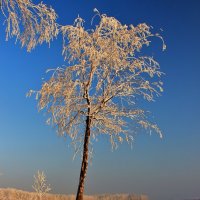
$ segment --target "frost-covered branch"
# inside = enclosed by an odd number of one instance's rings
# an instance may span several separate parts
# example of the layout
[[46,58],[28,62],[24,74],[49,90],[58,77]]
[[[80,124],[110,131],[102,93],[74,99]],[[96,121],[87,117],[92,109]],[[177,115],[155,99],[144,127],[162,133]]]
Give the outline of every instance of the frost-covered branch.
[[5,17],[6,29],[6,39],[13,37],[20,41],[21,45],[26,47],[27,51],[31,51],[35,46],[44,42],[49,43],[55,37],[56,37],[59,31],[58,28],[58,24],[56,23],[57,15],[54,10],[43,3],[35,4],[30,0],[0,0],[1,11]]

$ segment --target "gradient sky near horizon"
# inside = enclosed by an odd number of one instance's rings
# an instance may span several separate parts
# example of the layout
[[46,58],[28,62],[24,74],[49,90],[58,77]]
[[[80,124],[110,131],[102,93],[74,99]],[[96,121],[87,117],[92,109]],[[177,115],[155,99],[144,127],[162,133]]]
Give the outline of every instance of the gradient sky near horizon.
[[[167,51],[161,52],[161,42],[153,41],[153,47],[150,53],[160,63],[162,71],[166,74],[163,78],[164,84],[164,94],[154,102],[144,106],[153,113],[156,122],[164,132],[164,137],[162,141],[156,134],[149,135],[142,132],[136,136],[132,151],[126,144],[120,146],[118,150],[112,152],[108,141],[101,138],[94,145],[94,157],[92,163],[89,167],[86,188],[86,194],[115,193],[126,193],[147,194],[151,200],[180,200],[200,197],[200,88],[200,1],[196,0],[122,0],[100,0],[64,0],[43,0],[46,4],[51,5],[59,15],[59,24],[72,24],[78,14],[87,21],[86,26],[89,26],[93,14],[93,9],[97,8],[100,12],[116,18],[124,24],[131,24],[135,25],[145,22],[154,27],[153,31],[163,30],[162,34],[167,45]],[[61,55],[62,47],[61,37],[51,43],[51,49],[46,45],[39,46],[30,53],[14,44],[14,38],[6,43],[2,14],[0,20],[1,27],[0,32],[0,187],[17,188],[32,191],[33,176],[38,169],[45,171],[54,193],[76,193],[79,175],[80,165],[79,157],[72,161],[73,149],[69,146],[69,142],[57,137],[54,130],[45,124],[45,116],[37,111],[35,98],[25,98],[28,89],[38,89],[42,82],[46,69],[60,66],[64,63]]]

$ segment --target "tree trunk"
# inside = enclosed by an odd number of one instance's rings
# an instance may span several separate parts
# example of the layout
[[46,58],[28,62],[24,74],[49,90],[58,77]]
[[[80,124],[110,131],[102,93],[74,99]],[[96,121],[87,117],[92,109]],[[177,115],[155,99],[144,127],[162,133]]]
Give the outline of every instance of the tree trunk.
[[87,171],[88,165],[88,161],[89,147],[90,131],[91,120],[89,116],[87,116],[86,122],[86,126],[84,142],[83,153],[81,169],[80,173],[79,184],[77,192],[76,200],[83,200],[84,187],[84,183]]

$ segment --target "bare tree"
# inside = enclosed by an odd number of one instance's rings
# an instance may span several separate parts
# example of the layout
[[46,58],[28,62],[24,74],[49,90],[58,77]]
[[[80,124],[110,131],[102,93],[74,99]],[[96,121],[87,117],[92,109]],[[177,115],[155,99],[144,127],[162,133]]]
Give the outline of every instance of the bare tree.
[[[64,41],[63,44],[63,54],[68,64],[65,68],[58,68],[54,70],[50,79],[43,83],[41,90],[36,92],[39,110],[45,109],[51,114],[47,122],[57,127],[59,136],[69,136],[75,146],[76,152],[82,150],[82,163],[76,200],[82,200],[84,191],[84,183],[88,166],[88,161],[90,153],[89,145],[91,140],[96,138],[100,134],[107,135],[110,140],[112,147],[115,148],[124,141],[131,143],[133,139],[133,134],[137,131],[138,127],[142,127],[148,130],[155,130],[162,138],[162,134],[158,126],[150,121],[148,116],[148,112],[138,107],[138,100],[141,97],[148,101],[153,101],[155,96],[159,96],[162,91],[162,83],[160,79],[161,74],[159,64],[153,57],[145,56],[139,53],[144,46],[149,46],[151,37],[156,37],[163,38],[158,34],[153,34],[150,27],[145,23],[134,26],[123,25],[115,18],[102,15],[95,9],[96,14],[100,16],[99,24],[93,29],[85,31],[83,18],[78,17],[73,26],[69,25],[61,27]],[[166,47],[163,41],[163,49]],[[85,131],[82,130],[85,126]]]
[[38,170],[36,175],[34,175],[34,182],[32,186],[35,191],[39,196],[40,200],[42,199],[42,196],[50,191],[51,191],[50,185],[47,185],[47,181],[46,176],[44,172],[45,171],[40,171]]
[[[155,95],[159,96],[162,91],[162,81],[155,81],[155,77],[160,77],[161,75],[159,64],[151,57],[147,56],[139,56],[138,52],[145,46],[150,45],[150,38],[154,36],[162,38],[159,34],[152,34],[149,26],[145,24],[140,24],[136,27],[123,25],[115,18],[100,14],[96,11],[100,18],[100,22],[94,30],[84,30],[83,21],[79,16],[75,21],[74,26],[62,26],[61,30],[63,35],[63,54],[70,65],[65,68],[59,68],[55,69],[51,78],[43,84],[41,90],[36,93],[39,103],[39,109],[46,108],[51,115],[48,122],[57,126],[59,135],[69,135],[70,136],[77,152],[83,150],[83,156],[78,189],[76,199],[83,200],[84,183],[88,166],[89,150],[90,138],[95,139],[97,135],[102,134],[108,135],[113,148],[117,148],[118,143],[122,143],[125,139],[129,144],[133,139],[133,134],[137,129],[138,124],[148,130],[154,129],[162,137],[161,131],[156,124],[151,123],[148,119],[147,112],[137,106],[137,97],[142,96],[149,101],[153,101]],[[38,44],[45,42],[49,43],[59,32],[58,25],[56,21],[57,16],[54,10],[41,3],[36,5],[30,0],[0,0],[0,4],[2,12],[6,18],[7,28],[6,27],[7,38],[15,36],[20,41],[22,46],[26,46],[29,52]],[[129,121],[134,121],[134,130],[130,125]],[[81,132],[84,125],[85,133]]]
[[51,7],[47,7],[44,3],[35,4],[30,0],[0,0],[0,5],[2,13],[5,17],[6,27],[6,39],[15,36],[16,40],[20,40],[21,45],[26,47],[27,51],[31,51],[37,44],[41,44],[44,42],[50,43],[53,38],[56,37],[59,31],[58,26],[56,22],[57,16],[55,12]]

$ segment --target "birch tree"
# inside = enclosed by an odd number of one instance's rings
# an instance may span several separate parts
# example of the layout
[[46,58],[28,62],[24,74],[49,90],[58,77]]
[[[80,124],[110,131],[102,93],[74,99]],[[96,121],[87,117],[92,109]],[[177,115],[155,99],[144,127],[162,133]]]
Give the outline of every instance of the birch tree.
[[42,199],[42,197],[50,191],[51,191],[51,189],[50,185],[47,184],[47,179],[45,174],[44,171],[39,171],[38,169],[37,174],[34,175],[34,182],[32,186],[32,187],[34,190],[38,195],[40,200]]
[[[144,98],[148,102],[153,101],[155,96],[159,96],[163,90],[160,78],[162,74],[159,64],[154,58],[146,55],[142,55],[139,53],[145,46],[149,46],[152,37],[158,37],[163,41],[159,34],[153,34],[150,27],[147,24],[143,23],[136,26],[130,25],[129,26],[121,24],[118,20],[113,17],[109,17],[105,14],[101,15],[97,10],[95,10],[100,19],[98,24],[92,29],[88,30],[84,28],[84,20],[78,16],[73,25],[62,26],[61,30],[63,35],[63,55],[67,63],[65,67],[50,70],[52,74],[51,78],[45,81],[39,91],[35,91],[38,104],[39,110],[45,109],[49,114],[48,123],[56,127],[59,135],[70,137],[75,148],[75,152],[82,151],[82,161],[79,182],[76,199],[81,200],[83,199],[85,179],[88,167],[88,162],[90,153],[91,141],[99,135],[106,135],[109,140],[113,148],[117,148],[118,144],[124,142],[131,143],[135,132],[141,127],[149,131],[154,130],[162,138],[162,134],[158,126],[150,121],[148,112],[138,106],[138,99]],[[163,49],[166,47],[163,42]],[[30,90],[30,95],[34,92]]]
[[12,37],[15,37],[17,42],[19,40],[22,46],[26,47],[28,52],[35,48],[37,44],[42,44],[43,42],[50,43],[51,40],[58,35],[59,31],[58,24],[56,23],[57,15],[54,10],[43,3],[35,4],[30,0],[0,0],[1,11],[5,18],[6,30],[6,38],[7,40]]

